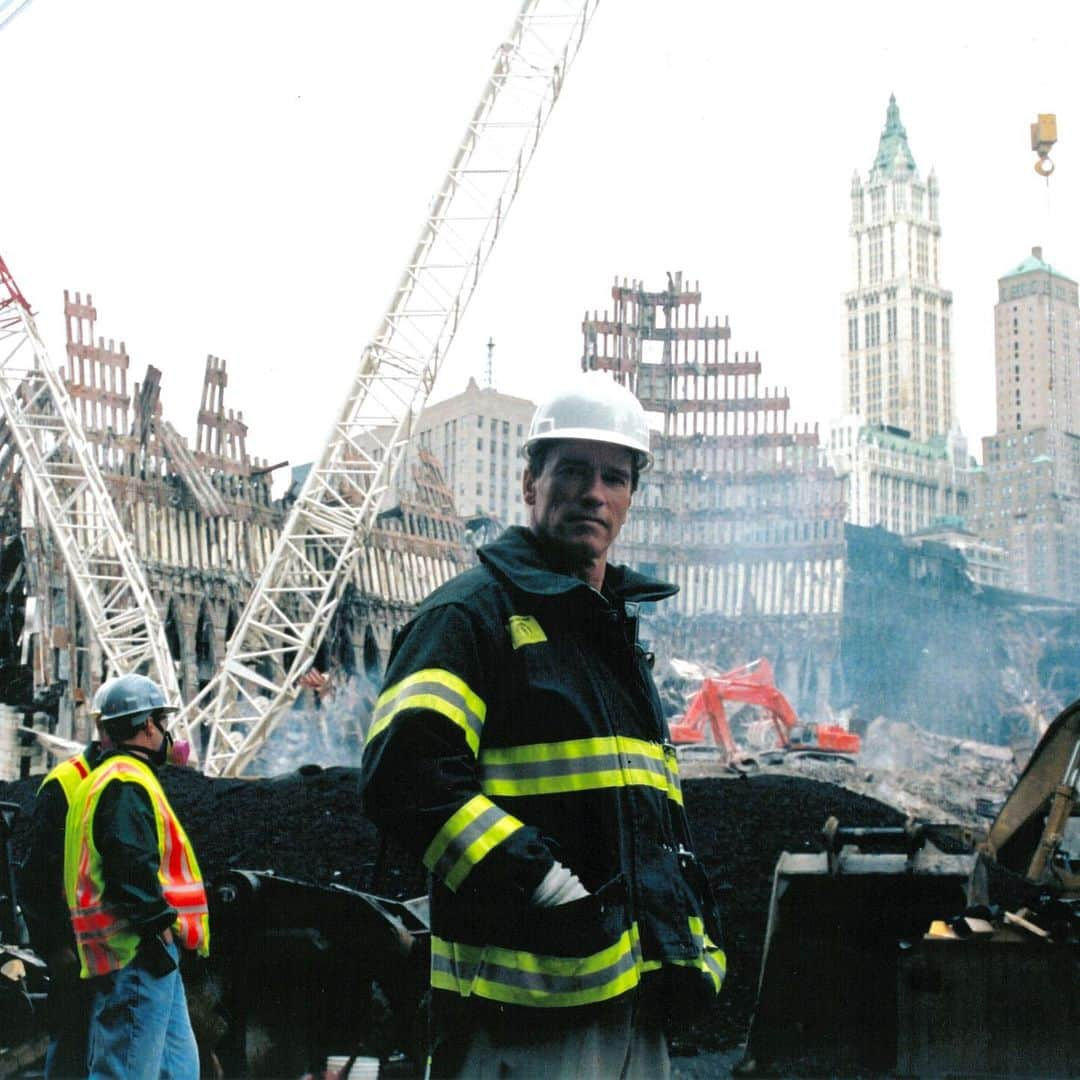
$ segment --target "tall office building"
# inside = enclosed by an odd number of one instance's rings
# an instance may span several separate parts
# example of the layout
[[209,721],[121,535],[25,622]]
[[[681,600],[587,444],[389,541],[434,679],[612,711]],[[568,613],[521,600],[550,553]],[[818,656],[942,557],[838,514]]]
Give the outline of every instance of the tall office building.
[[944,518],[962,517],[967,510],[967,442],[954,424],[953,369],[950,341],[952,294],[942,286],[938,184],[932,169],[924,182],[915,163],[894,96],[890,98],[876,156],[866,177],[856,171],[851,184],[851,288],[845,295],[847,346],[843,360],[842,417],[832,423],[828,447],[831,462],[843,480],[847,522],[864,526],[880,526],[905,535],[930,527]]
[[1077,283],[1044,260],[1039,246],[1029,256],[999,279],[995,313],[996,433],[983,439],[984,466],[976,472],[970,525],[983,537],[1007,550],[1011,587],[1028,593],[1080,601],[1080,410],[1077,362],[1080,345],[1080,307]]
[[1080,374],[1076,369],[1080,348],[1078,292],[1077,283],[1043,260],[1041,247],[1033,247],[1031,255],[998,279],[999,299],[995,309],[995,354],[997,433],[1036,428],[1080,434]]
[[942,286],[938,184],[932,169],[924,182],[913,157],[894,97],[890,97],[884,128],[880,136],[878,150],[868,176],[853,175],[851,192],[852,287],[845,296],[848,333],[842,411],[860,415],[866,423],[899,428],[920,442],[949,432],[953,419],[953,379],[950,333],[952,294]]

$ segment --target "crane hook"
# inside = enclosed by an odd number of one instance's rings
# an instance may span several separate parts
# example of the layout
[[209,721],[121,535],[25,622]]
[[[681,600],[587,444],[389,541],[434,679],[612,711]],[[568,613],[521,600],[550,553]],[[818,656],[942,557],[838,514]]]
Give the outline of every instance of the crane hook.
[[1037,121],[1030,126],[1031,142],[1031,149],[1038,154],[1038,159],[1034,164],[1034,169],[1040,176],[1049,177],[1055,169],[1055,165],[1049,158],[1049,151],[1057,141],[1056,120],[1056,114],[1038,114]]

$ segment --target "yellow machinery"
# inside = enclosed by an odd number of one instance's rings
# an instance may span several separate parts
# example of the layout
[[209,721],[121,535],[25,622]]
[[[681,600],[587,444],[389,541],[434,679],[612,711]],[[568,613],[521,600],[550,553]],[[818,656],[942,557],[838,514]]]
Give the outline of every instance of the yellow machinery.
[[1070,832],[1080,812],[1080,700],[1061,712],[1043,736],[985,838],[978,842],[959,827],[915,824],[891,829],[842,827],[832,818],[826,825],[821,853],[782,853],[776,867],[757,1004],[740,1073],[765,1075],[1080,1076],[1080,860],[1080,831]]

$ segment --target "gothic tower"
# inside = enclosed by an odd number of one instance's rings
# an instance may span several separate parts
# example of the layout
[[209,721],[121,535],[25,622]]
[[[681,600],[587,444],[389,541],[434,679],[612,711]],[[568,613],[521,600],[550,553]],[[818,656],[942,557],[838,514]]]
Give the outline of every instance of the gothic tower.
[[849,342],[845,356],[842,412],[859,415],[866,424],[901,428],[918,442],[948,433],[953,424],[953,376],[950,343],[951,292],[942,287],[938,185],[932,169],[924,182],[915,163],[895,98],[891,95],[876,157],[866,178],[854,173],[851,189],[852,288],[845,295]]

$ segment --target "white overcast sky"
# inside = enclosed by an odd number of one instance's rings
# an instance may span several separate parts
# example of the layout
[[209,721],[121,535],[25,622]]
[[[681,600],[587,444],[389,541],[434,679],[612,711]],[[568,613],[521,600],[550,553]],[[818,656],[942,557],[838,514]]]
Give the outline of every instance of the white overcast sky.
[[[975,450],[994,425],[992,314],[998,277],[1038,245],[1061,271],[1080,279],[1080,86],[1076,66],[1080,5],[1074,0],[1017,4],[911,0],[901,4],[603,0],[435,390],[433,401],[461,391],[471,373],[482,379],[486,340],[496,339],[496,387],[534,400],[580,363],[582,313],[607,306],[616,275],[660,288],[669,269],[700,283],[704,313],[730,316],[733,349],[760,351],[764,384],[789,388],[794,419],[826,422],[840,411],[840,365],[847,332],[841,294],[850,287],[849,188],[852,171],[869,169],[893,91],[921,174],[936,168],[941,190],[944,284],[954,292],[954,349],[960,422]],[[386,0],[365,2],[34,0],[0,31],[4,107],[0,251],[35,309],[55,362],[63,362],[62,289],[94,294],[100,335],[126,341],[136,382],[150,362],[162,369],[165,412],[191,440],[207,352],[228,360],[227,404],[244,411],[251,454],[296,464],[315,457],[418,234],[421,221],[519,4],[516,0]],[[1057,171],[1048,185],[1033,172],[1028,127],[1040,111],[1058,114]]]

